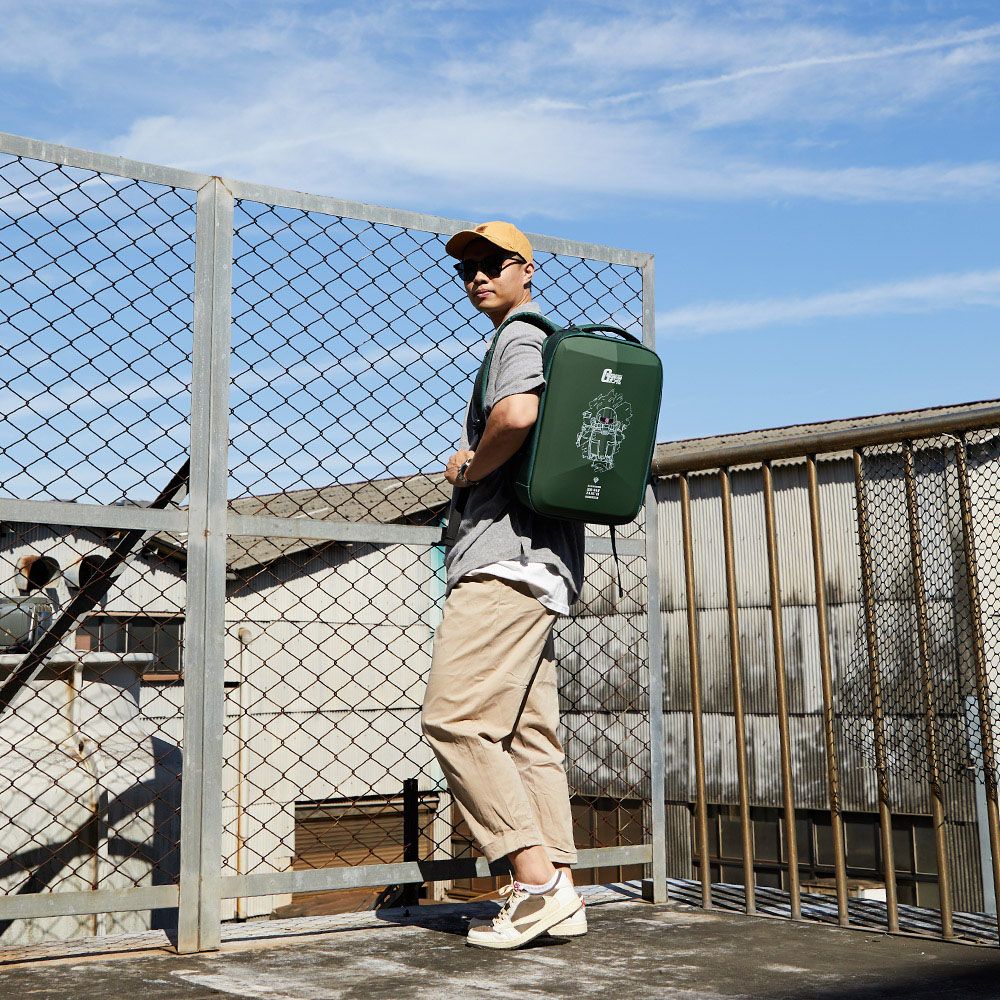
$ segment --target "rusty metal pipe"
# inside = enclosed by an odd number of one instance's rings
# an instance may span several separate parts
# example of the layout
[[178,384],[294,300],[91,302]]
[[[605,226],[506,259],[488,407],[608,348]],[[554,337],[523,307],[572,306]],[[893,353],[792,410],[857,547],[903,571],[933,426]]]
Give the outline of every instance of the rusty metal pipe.
[[862,583],[862,591],[872,699],[881,848],[886,887],[887,925],[890,933],[899,933],[899,920],[891,820],[891,814],[884,718],[878,656],[875,614],[875,597],[861,451],[853,452]]
[[939,761],[936,714],[934,704],[934,689],[930,656],[930,632],[928,606],[924,581],[924,567],[912,442],[906,442],[904,446],[904,464],[911,560],[917,616],[921,687],[927,747],[929,788],[939,880],[940,907],[943,939],[949,940],[954,937],[949,867],[945,839],[945,813]]
[[743,862],[746,912],[751,915],[756,912],[756,901],[749,799],[749,782],[741,658],[739,639],[738,606],[730,477],[729,469],[722,469],[719,474],[720,478],[726,579],[731,678],[735,730],[739,797],[741,844]]
[[783,807],[786,833],[785,854],[788,865],[791,914],[793,919],[801,918],[801,900],[794,801],[794,787],[791,756],[791,743],[789,727],[789,712],[784,654],[784,642],[779,563],[772,469],[769,462],[763,464],[763,476],[767,549],[777,708],[778,714]]
[[979,709],[983,766],[985,778],[990,846],[995,899],[1000,914],[1000,811],[998,807],[997,776],[984,637],[975,545],[971,495],[969,483],[965,442],[963,438],[956,442],[954,448],[956,459],[966,571],[966,580],[973,631],[977,700]]
[[707,821],[706,773],[705,765],[700,666],[694,563],[689,485],[686,476],[680,476],[680,489],[686,596],[689,660],[696,786],[695,817],[696,834],[702,892],[702,905],[706,908],[712,908]]
[[815,455],[807,458],[807,468],[819,653],[822,679],[823,719],[827,766],[828,798],[830,807],[839,926],[850,927],[848,901],[844,828],[840,798],[840,782],[835,731],[834,703],[825,579],[825,566],[822,539],[821,513]]

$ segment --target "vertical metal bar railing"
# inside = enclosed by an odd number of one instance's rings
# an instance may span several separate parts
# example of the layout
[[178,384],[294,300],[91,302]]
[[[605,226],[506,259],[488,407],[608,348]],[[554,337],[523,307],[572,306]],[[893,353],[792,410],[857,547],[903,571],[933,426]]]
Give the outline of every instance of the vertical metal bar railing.
[[[650,759],[650,786],[652,829],[652,854],[653,902],[663,902],[668,898],[667,877],[666,813],[666,781],[664,711],[664,682],[663,629],[661,612],[659,506],[654,488],[651,483],[646,491],[645,520],[647,586],[647,640],[649,679]],[[642,268],[642,318],[644,345],[655,351],[655,275],[653,258],[649,258]]]
[[886,745],[885,722],[879,665],[876,624],[876,602],[872,567],[871,550],[861,452],[855,449],[853,453],[862,585],[862,596],[871,690],[879,820],[883,872],[886,886],[887,924],[890,934],[899,932],[899,920],[892,835],[892,823]]
[[775,678],[779,734],[783,809],[785,830],[784,855],[788,868],[791,915],[796,920],[801,917],[801,901],[798,865],[797,832],[794,805],[794,791],[789,724],[789,710],[784,650],[784,636],[776,519],[772,469],[769,461],[763,464],[764,497]]
[[686,474],[679,477],[681,503],[688,643],[692,718],[692,731],[695,772],[695,827],[703,907],[710,908],[712,903],[707,824],[707,806],[701,680],[694,564],[689,483]]
[[980,734],[985,780],[991,861],[997,912],[1000,913],[1000,809],[998,805],[997,773],[989,685],[982,620],[982,613],[974,531],[973,512],[965,440],[963,436],[954,444],[959,491],[966,583],[971,621],[977,698],[980,723]]
[[[820,430],[767,441],[752,438],[661,446],[654,471],[681,481],[681,518],[690,523],[685,487],[688,477],[702,471],[721,475],[723,540],[727,555],[730,656],[737,713],[743,693],[735,572],[733,555],[730,469],[734,466],[762,466],[770,580],[772,629],[777,660],[781,655],[781,578],[778,564],[780,523],[770,462],[799,459],[807,471],[814,600],[816,616],[821,703],[813,711],[823,739],[831,834],[817,828],[815,869],[835,875],[836,907],[808,894],[800,908],[806,916],[850,927],[871,927],[873,919],[888,932],[940,936],[947,940],[993,940],[998,927],[976,904],[968,821],[969,800],[956,782],[956,803],[946,802],[946,783],[968,767],[966,753],[984,768],[977,792],[984,893],[1000,904],[1000,781],[995,703],[997,692],[990,655],[989,570],[982,565],[994,552],[989,539],[1000,406],[993,404],[932,416],[872,420],[870,426]],[[965,566],[954,563],[960,611],[954,626],[934,611],[929,554],[932,546],[948,566],[960,532]],[[855,601],[852,591],[855,567],[825,521],[828,505],[856,523],[860,559],[860,643],[844,632]],[[950,463],[941,469],[941,435],[962,435],[955,445],[960,521],[952,530],[950,509],[922,491],[922,447],[934,456],[935,489],[954,490]],[[849,873],[863,880],[873,868],[884,882],[885,908],[850,899]],[[757,889],[757,905],[771,914],[795,901],[800,886],[776,898]],[[955,689],[965,675],[964,658],[975,686],[964,713],[955,714]],[[791,727],[791,712],[799,710],[791,688],[775,711],[777,724]],[[779,801],[761,794],[761,804],[784,809],[786,829],[792,830],[787,781]],[[739,848],[712,845],[708,864],[733,863]],[[806,681],[812,669],[805,651],[795,648],[795,673]],[[743,814],[744,868],[748,869],[747,833],[768,833]],[[854,505],[840,510],[842,472],[853,485]],[[966,452],[965,434],[988,432],[974,458]],[[683,556],[688,577],[704,551],[688,545]],[[866,813],[875,813],[874,858],[866,841]],[[859,815],[857,845],[844,815],[848,806]],[[829,458],[833,475],[821,485],[817,457]],[[715,893],[715,905],[739,907],[745,899]],[[913,573],[913,598],[899,597],[895,589]],[[743,621],[744,641],[764,639],[763,632]],[[899,549],[898,526],[905,512],[910,536]],[[887,462],[872,461],[867,449],[884,447]],[[792,750],[793,763],[809,776],[813,769]],[[758,763],[761,770],[780,764],[773,752]],[[929,826],[920,816],[919,800],[928,799]],[[696,643],[690,652],[692,670],[701,670]],[[697,732],[702,730],[700,689],[697,698]],[[931,901],[922,889],[940,892],[940,902]],[[736,768],[745,739],[738,731]],[[908,906],[900,906],[900,891],[911,893]],[[869,773],[874,779],[870,790],[860,784]],[[702,782],[718,777],[712,765]],[[788,760],[781,759],[781,772],[788,777]],[[907,816],[895,817],[905,801]]]
[[178,951],[182,953],[218,949],[221,940],[222,784],[224,713],[224,639],[226,592],[226,514],[233,198],[219,179],[215,177],[199,190],[197,207],[191,438],[192,444],[188,547],[188,608],[184,662],[184,713],[180,901],[178,923]]
[[826,590],[826,580],[822,536],[822,526],[816,460],[814,454],[807,457],[807,469],[817,623],[818,643],[822,683],[823,723],[827,770],[828,799],[830,811],[839,926],[850,927],[848,904],[845,841],[841,801],[839,768],[835,730],[835,714]]
[[927,597],[924,582],[924,566],[912,441],[904,443],[904,470],[912,570],[916,610],[921,693],[927,748],[928,779],[938,871],[942,936],[946,940],[953,938],[953,919],[948,859],[945,841],[945,812],[940,770],[933,680],[930,658],[930,630]]
[[749,798],[749,784],[744,700],[738,616],[738,604],[730,473],[728,467],[719,471],[723,533],[731,678],[735,732],[742,860],[743,864],[746,913],[756,913],[756,895],[753,862],[753,848]]

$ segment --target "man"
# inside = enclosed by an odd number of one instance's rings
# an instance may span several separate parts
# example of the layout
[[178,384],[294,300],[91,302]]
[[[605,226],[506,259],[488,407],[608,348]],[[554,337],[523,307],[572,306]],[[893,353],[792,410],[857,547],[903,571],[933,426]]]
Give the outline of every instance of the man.
[[[538,419],[539,393],[544,385],[540,350],[545,334],[536,325],[514,321],[505,327],[496,346],[486,388],[486,423],[479,440],[470,404],[459,449],[448,462],[445,474],[450,484],[469,492],[456,541],[446,556],[447,596],[435,638],[433,658],[422,714],[422,730],[438,757],[454,798],[488,861],[507,857],[515,874],[498,917],[470,928],[468,943],[489,948],[516,948],[548,931],[560,937],[586,933],[583,903],[574,890],[570,867],[576,860],[563,751],[558,739],[558,692],[551,632],[557,613],[567,614],[583,583],[583,524],[542,517],[520,503],[513,492],[510,462]],[[532,299],[533,251],[525,235],[508,222],[489,222],[454,235],[447,245],[473,307],[488,316],[495,329],[518,312],[541,312]]]

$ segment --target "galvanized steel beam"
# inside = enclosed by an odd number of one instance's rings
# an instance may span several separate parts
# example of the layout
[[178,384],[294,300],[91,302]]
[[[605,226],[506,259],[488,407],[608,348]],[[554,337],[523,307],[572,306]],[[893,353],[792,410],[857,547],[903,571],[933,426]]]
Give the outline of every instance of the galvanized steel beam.
[[[654,903],[666,901],[668,897],[667,866],[665,728],[664,715],[664,646],[661,610],[661,580],[659,550],[659,505],[653,483],[647,487],[645,502],[645,526],[647,594],[647,639],[649,686],[651,832],[652,846],[652,890]],[[651,255],[642,265],[642,324],[644,345],[655,351],[655,264]]]
[[222,855],[221,799],[224,727],[224,631],[226,592],[226,510],[233,203],[232,195],[217,178],[198,191],[192,392],[192,439],[188,565],[188,600],[184,662],[185,689],[181,829],[181,888],[178,939],[178,952],[218,949],[221,916],[219,898]]
[[48,892],[0,895],[0,920],[43,918],[70,915],[77,915],[173,908],[178,906],[179,890],[178,885],[161,885],[131,888],[105,889],[75,892]]
[[188,516],[186,510],[160,510],[144,507],[122,506],[108,506],[85,503],[53,501],[31,501],[0,498],[0,521],[32,524],[46,524],[104,528],[112,530],[144,530],[180,533],[186,532],[188,527]]
[[[316,213],[448,236],[465,229],[471,229],[476,223],[346,200],[225,178],[224,183],[236,198],[290,209]],[[644,267],[651,258],[650,254],[583,242],[572,241],[534,233],[526,233],[535,251],[578,257],[640,268]]]
[[207,175],[57,144],[6,133],[0,133],[0,153],[142,181],[195,191],[203,187],[211,178]]
[[[217,178],[234,197],[266,204],[444,235],[448,235],[475,226],[473,222],[373,205],[229,178]],[[0,133],[0,152],[16,156],[179,188],[198,191],[211,179],[210,175],[104,154],[7,133]],[[650,254],[585,242],[568,240],[536,233],[527,233],[535,250],[556,254],[578,257],[643,269],[652,258]]]
[[[250,896],[316,891],[490,876],[509,872],[509,867],[505,861],[496,862],[491,866],[484,857],[343,867],[334,867],[295,871],[226,876],[221,879],[222,899]],[[579,868],[650,863],[653,859],[653,847],[648,845],[582,850],[578,852],[578,863],[574,866]]]
[[[241,515],[229,513],[226,522],[227,532],[234,537],[252,537],[353,542],[376,544],[415,544],[438,545],[441,541],[441,528],[378,523],[312,519],[308,517],[285,518],[265,515]],[[599,536],[586,536],[585,549],[588,554],[601,555],[613,554],[610,538]],[[619,555],[637,557],[647,554],[645,542],[635,539],[616,540]]]

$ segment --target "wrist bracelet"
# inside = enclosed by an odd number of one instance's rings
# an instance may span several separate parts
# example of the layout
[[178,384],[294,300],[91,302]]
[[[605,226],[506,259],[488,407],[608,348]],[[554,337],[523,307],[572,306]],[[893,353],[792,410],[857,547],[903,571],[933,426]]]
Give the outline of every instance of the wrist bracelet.
[[461,485],[471,485],[470,481],[466,479],[466,473],[468,468],[471,463],[471,459],[463,462],[460,467],[456,476],[456,482]]

